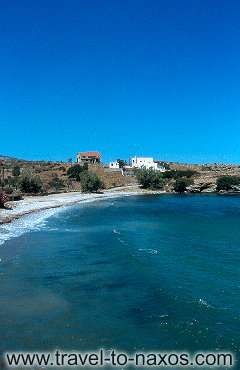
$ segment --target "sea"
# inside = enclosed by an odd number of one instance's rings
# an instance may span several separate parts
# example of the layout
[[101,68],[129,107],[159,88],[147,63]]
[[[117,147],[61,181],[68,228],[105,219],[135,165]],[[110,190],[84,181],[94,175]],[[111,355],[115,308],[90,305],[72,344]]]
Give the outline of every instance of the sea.
[[191,353],[219,351],[231,352],[238,356],[240,347],[240,196],[207,195],[145,195],[99,200],[60,209],[49,210],[26,216],[9,224],[0,226],[0,352],[11,351],[47,351],[55,349],[85,351],[101,349],[114,349],[133,353],[137,351],[171,352],[187,351]]

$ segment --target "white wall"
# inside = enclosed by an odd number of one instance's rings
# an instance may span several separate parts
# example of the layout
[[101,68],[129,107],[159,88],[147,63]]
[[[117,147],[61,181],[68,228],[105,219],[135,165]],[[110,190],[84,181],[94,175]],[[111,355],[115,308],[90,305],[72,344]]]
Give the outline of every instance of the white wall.
[[164,171],[165,170],[161,167],[157,165],[159,164],[155,162],[154,161],[152,157],[138,157],[134,156],[136,157],[131,158],[131,163],[132,167],[139,168],[143,168],[148,169],[152,168],[152,169],[160,171]]
[[143,168],[143,167],[148,168],[154,167],[154,163],[155,164],[152,157],[136,157],[136,156],[131,159],[131,161],[132,167]]
[[119,163],[116,161],[111,162],[109,164],[109,168],[117,169],[120,168]]

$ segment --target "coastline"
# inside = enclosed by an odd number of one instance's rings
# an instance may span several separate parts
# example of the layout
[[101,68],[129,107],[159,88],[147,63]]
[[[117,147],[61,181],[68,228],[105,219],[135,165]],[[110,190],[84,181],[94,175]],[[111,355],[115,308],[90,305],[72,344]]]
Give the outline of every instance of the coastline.
[[[174,192],[168,192],[160,190],[147,190],[142,188],[137,185],[129,185],[127,186],[119,187],[108,189],[101,193],[88,193],[74,192],[58,193],[46,195],[29,196],[25,196],[23,200],[8,202],[6,209],[0,209],[0,225],[7,224],[26,215],[43,211],[50,209],[59,208],[69,206],[83,202],[90,202],[102,199],[108,199],[118,197],[141,195],[150,195],[177,194]],[[239,192],[202,192],[203,195],[209,195],[213,194],[235,196],[240,194]],[[187,193],[190,195],[194,195],[194,193]]]
[[74,192],[62,193],[40,196],[26,196],[23,200],[19,201],[15,201],[7,203],[7,204],[10,209],[0,209],[0,225],[10,223],[15,220],[21,217],[29,214],[51,209],[74,205],[75,204],[83,202],[90,202],[101,199],[108,199],[121,196],[128,196],[152,194],[165,194],[165,191],[147,191],[138,187],[139,186],[129,186],[114,188],[107,190],[102,193],[88,193]]

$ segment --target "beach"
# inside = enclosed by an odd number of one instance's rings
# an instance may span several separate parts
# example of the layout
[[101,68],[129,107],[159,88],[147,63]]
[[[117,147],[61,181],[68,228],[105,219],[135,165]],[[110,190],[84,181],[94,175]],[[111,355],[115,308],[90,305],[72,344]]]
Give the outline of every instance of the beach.
[[145,194],[164,193],[163,191],[157,191],[151,192],[141,189],[135,185],[130,185],[132,186],[119,187],[107,190],[103,192],[99,193],[89,193],[73,192],[53,194],[49,195],[29,196],[25,196],[23,200],[19,201],[9,202],[7,204],[7,209],[0,209],[0,224],[8,223],[22,216],[35,212],[37,212],[53,208],[57,208],[66,206],[70,206],[77,203],[84,202],[90,202],[96,200],[114,197],[123,196],[128,196],[141,194]]

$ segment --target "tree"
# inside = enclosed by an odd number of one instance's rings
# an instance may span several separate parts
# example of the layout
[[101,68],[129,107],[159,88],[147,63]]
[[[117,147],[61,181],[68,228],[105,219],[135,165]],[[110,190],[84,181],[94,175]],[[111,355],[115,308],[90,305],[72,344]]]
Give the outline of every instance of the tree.
[[81,184],[81,188],[83,192],[87,192],[89,193],[96,192],[99,190],[104,188],[104,185],[102,181],[99,176],[95,173],[85,171],[81,173],[80,180]]
[[20,187],[22,192],[29,193],[39,193],[42,189],[42,182],[39,176],[29,177],[30,176],[25,176],[21,179],[20,183]]
[[10,175],[7,179],[7,181],[6,185],[7,185],[12,188],[17,189],[19,187],[19,183],[20,179],[19,176],[10,177]]
[[67,170],[67,176],[72,179],[75,179],[76,181],[80,181],[80,176],[83,171],[87,171],[88,169],[88,165],[86,163],[82,166],[78,164],[77,164],[71,167]]
[[17,165],[15,165],[12,170],[12,176],[17,177],[19,177],[21,173],[21,170],[19,166]]
[[176,181],[174,187],[175,192],[182,193],[184,193],[187,189],[187,187],[193,183],[193,181],[187,178],[178,178],[180,179],[176,179]]
[[232,189],[233,185],[234,186],[240,185],[240,177],[238,176],[230,176],[224,175],[226,176],[220,176],[217,180],[217,191],[223,190],[227,191]]
[[119,165],[120,168],[122,168],[127,165],[127,162],[126,161],[121,159],[117,159],[117,161]]
[[57,176],[54,176],[50,182],[49,181],[49,186],[53,188],[57,191],[65,187],[64,181]]
[[0,192],[0,208],[5,208],[5,204],[8,200],[8,197],[6,193],[2,192]]
[[164,182],[163,177],[161,172],[156,171],[152,169],[140,169],[136,171],[136,176],[139,183],[143,188],[155,190],[153,189],[159,189],[163,188],[164,184]]

